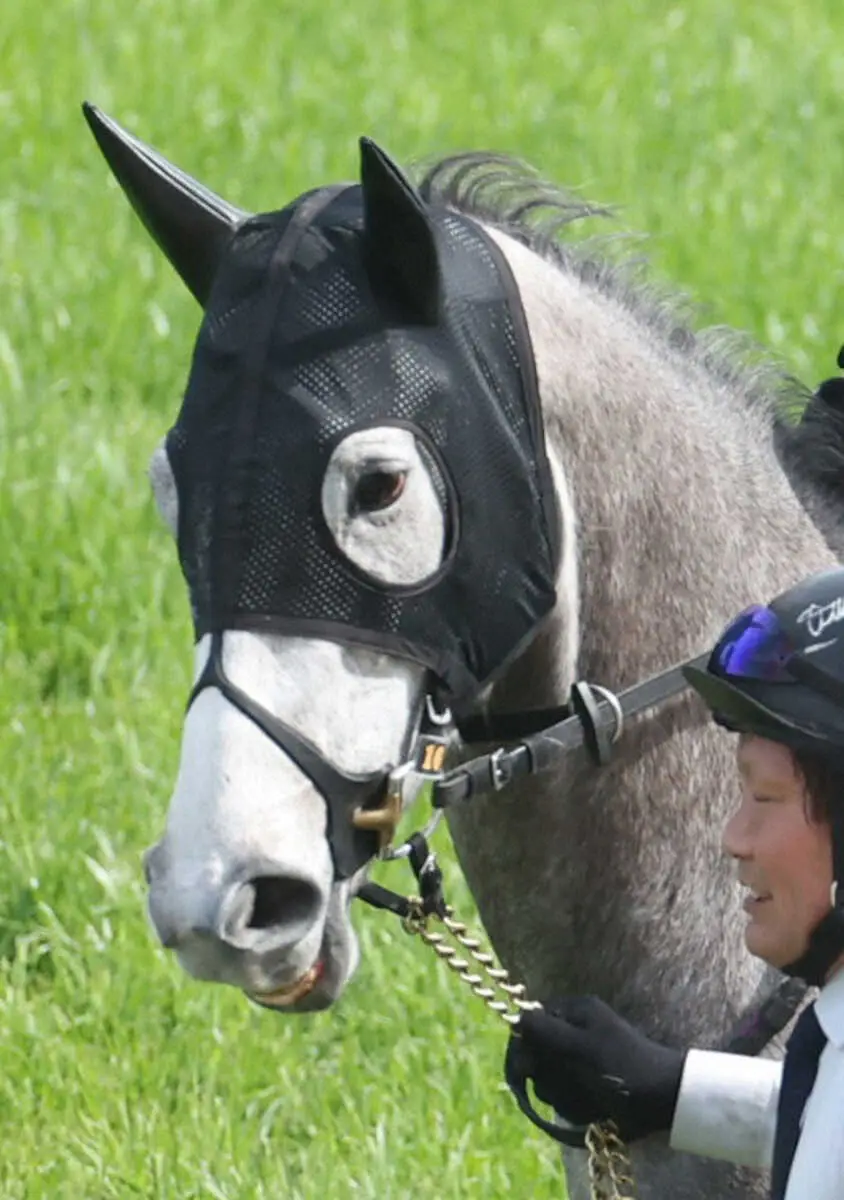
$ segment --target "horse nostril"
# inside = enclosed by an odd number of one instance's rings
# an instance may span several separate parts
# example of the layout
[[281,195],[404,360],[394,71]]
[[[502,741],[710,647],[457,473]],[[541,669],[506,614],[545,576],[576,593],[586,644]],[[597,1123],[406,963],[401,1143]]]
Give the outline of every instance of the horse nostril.
[[250,881],[254,896],[251,915],[246,924],[248,928],[261,930],[283,925],[307,928],[316,918],[320,905],[319,891],[311,884],[300,879],[268,876],[254,878]]
[[271,945],[276,950],[295,945],[309,934],[318,923],[324,901],[318,885],[296,876],[256,875],[239,884],[235,884],[224,898],[211,931],[235,949],[250,950]]

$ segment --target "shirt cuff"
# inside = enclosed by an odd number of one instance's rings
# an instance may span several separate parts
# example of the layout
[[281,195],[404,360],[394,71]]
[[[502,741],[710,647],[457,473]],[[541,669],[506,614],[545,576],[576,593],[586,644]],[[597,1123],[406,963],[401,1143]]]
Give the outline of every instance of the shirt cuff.
[[761,1169],[769,1168],[772,1160],[782,1063],[776,1060],[692,1049],[686,1056],[679,1094],[670,1135],[670,1145],[674,1149]]

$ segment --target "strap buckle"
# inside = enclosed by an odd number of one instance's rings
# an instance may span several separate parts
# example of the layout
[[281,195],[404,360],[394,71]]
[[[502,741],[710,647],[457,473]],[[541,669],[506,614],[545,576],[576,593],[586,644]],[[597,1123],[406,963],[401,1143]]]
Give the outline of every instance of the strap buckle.
[[489,770],[491,785],[495,791],[499,791],[506,787],[512,780],[512,767],[506,749],[500,746],[489,757]]

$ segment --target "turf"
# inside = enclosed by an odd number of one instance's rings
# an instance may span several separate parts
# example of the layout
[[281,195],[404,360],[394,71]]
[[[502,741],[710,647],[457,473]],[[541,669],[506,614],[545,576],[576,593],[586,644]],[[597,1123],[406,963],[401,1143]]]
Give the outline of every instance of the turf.
[[[501,1082],[502,1029],[386,917],[358,912],[365,963],[337,1010],[299,1023],[256,1011],[235,994],[194,984],[153,943],[143,913],[140,853],[159,831],[174,771],[191,655],[187,605],[172,546],[156,520],[144,475],[147,457],[176,411],[197,319],[195,306],[147,240],[108,176],[79,113],[80,100],[91,98],[235,202],[251,208],[274,207],[309,186],[355,175],[357,136],[371,134],[401,160],[467,147],[510,150],[593,199],[621,202],[623,227],[648,232],[655,274],[687,286],[711,320],[747,328],[809,383],[831,372],[844,325],[838,318],[842,268],[840,114],[844,97],[844,9],[832,0],[664,4],[620,0],[458,5],[440,0],[327,0],[320,6],[289,2],[55,0],[51,5],[4,5],[0,20],[0,977],[0,1192],[3,1200],[125,1197],[322,1198],[562,1197],[565,1188],[553,1146],[521,1119]],[[442,837],[453,900],[464,914],[474,911]]]

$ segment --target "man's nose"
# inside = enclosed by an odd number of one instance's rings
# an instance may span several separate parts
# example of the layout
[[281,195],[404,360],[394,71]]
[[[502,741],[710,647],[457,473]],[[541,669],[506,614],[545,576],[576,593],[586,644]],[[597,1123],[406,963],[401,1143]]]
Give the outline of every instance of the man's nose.
[[721,841],[722,850],[727,856],[737,859],[744,859],[750,856],[751,849],[749,837],[749,829],[746,817],[745,806],[742,802],[728,819],[723,829]]

